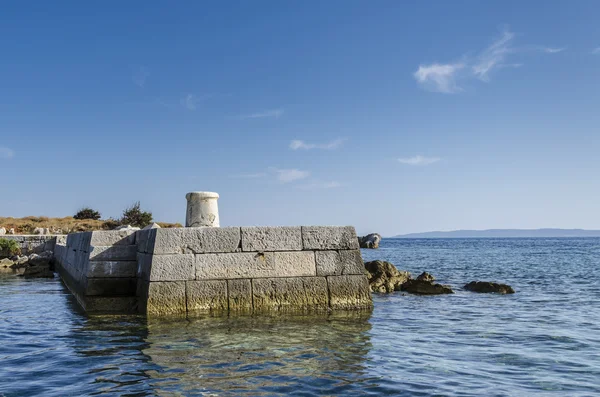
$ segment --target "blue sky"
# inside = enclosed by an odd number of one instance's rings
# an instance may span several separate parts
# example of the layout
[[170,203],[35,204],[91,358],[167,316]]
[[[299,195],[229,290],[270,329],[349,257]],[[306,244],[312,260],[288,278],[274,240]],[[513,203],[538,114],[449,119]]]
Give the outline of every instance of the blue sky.
[[218,191],[222,225],[351,224],[361,233],[377,231],[385,235],[433,230],[555,227],[600,229],[600,182],[600,31],[598,2],[484,1],[400,1],[102,2],[94,6],[81,2],[21,2],[4,3],[0,19],[0,168],[3,182],[0,197],[0,216],[67,216],[85,204],[101,211],[104,216],[119,216],[123,208],[138,200],[161,221],[185,221],[185,192],[199,190]]

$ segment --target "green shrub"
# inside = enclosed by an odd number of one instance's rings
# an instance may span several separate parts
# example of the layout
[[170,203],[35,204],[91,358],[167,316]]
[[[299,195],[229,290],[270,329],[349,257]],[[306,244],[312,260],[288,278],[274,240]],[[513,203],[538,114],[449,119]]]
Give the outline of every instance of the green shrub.
[[121,225],[129,225],[142,228],[150,224],[153,220],[151,212],[142,211],[140,207],[140,202],[138,201],[128,208],[124,210],[123,215],[120,221]]
[[102,227],[103,230],[113,230],[117,228],[117,227],[121,225],[121,222],[118,220],[111,218],[109,218],[103,222]]
[[86,219],[98,220],[101,218],[101,214],[99,212],[88,207],[87,207],[80,209],[73,217],[74,219],[81,220],[88,220]]
[[11,240],[2,238],[0,238],[0,257],[3,256],[10,256],[19,255],[21,254],[21,250],[20,246],[15,240]]

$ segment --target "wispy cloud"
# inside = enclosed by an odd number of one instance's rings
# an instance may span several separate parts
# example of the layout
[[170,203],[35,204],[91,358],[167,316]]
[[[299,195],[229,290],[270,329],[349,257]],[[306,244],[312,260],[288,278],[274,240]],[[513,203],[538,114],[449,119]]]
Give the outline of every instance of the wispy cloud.
[[489,82],[493,73],[501,69],[522,67],[523,63],[510,61],[510,59],[515,53],[526,53],[543,52],[549,54],[555,54],[565,51],[567,47],[549,47],[533,46],[516,48],[514,44],[516,34],[505,28],[501,33],[490,45],[474,55],[463,55],[458,62],[421,64],[413,75],[418,84],[426,90],[449,94],[463,91],[462,84],[469,80],[476,79],[485,82]]
[[481,80],[485,81],[489,81],[489,76],[492,71],[504,62],[508,54],[513,51],[511,44],[515,36],[511,31],[504,30],[499,38],[494,41],[491,45],[479,54],[472,68],[474,75]]
[[271,168],[276,174],[278,180],[283,183],[287,183],[299,180],[304,179],[310,176],[310,174],[308,171],[304,171],[297,169],[281,169]]
[[307,143],[302,140],[294,140],[289,144],[290,149],[295,150],[309,150],[313,149],[332,150],[339,148],[345,140],[344,138],[339,138],[330,142],[321,144]]
[[329,189],[333,189],[342,187],[343,185],[342,183],[335,181],[331,181],[329,182],[315,182],[307,184],[299,185],[298,188],[304,190],[310,190]]
[[231,178],[250,179],[256,179],[263,178],[267,176],[267,173],[263,172],[258,172],[260,173],[249,173],[233,175],[232,174]]
[[13,150],[9,148],[5,147],[0,147],[0,159],[8,159],[6,160],[13,158],[15,154]]
[[198,101],[197,97],[193,94],[187,94],[181,101],[181,105],[185,108],[191,111],[196,110],[197,106],[197,101]]
[[591,51],[592,54],[596,55],[600,55],[600,47],[598,47],[596,48]]
[[441,160],[440,158],[436,157],[426,157],[419,155],[417,155],[412,157],[406,158],[399,158],[398,161],[403,164],[405,164],[413,166],[423,166],[432,164],[437,162]]
[[444,93],[454,93],[461,90],[456,81],[456,75],[465,65],[461,63],[447,64],[441,64],[436,63],[428,65],[420,65],[418,69],[414,74],[415,79],[426,89],[432,91]]
[[547,47],[543,48],[544,53],[553,54],[562,52],[566,50],[566,47],[558,48]]
[[284,109],[279,108],[277,109],[273,109],[265,111],[242,116],[242,118],[246,119],[267,118],[277,118],[281,117],[284,113]]
[[135,70],[133,74],[132,79],[134,83],[135,84],[141,88],[144,88],[147,80],[150,75],[150,73],[145,67],[141,67],[136,70]]

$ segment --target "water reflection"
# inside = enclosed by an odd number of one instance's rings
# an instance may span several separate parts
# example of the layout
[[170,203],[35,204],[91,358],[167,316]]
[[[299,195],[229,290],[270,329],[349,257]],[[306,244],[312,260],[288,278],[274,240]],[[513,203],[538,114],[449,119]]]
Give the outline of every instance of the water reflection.
[[169,322],[149,320],[148,326],[147,347],[142,350],[158,368],[147,372],[152,378],[153,390],[160,396],[187,395],[284,395],[299,391],[299,384],[306,394],[340,394],[344,390],[359,386],[367,377],[365,362],[371,347],[369,313],[345,313],[326,316],[208,318]]

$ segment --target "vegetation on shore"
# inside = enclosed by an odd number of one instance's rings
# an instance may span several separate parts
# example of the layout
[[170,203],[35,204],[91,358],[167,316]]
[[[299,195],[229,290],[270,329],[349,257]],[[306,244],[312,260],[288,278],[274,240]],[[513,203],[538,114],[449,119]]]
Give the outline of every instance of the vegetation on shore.
[[[125,209],[120,219],[109,218],[103,220],[99,211],[89,208],[82,208],[73,217],[55,218],[30,216],[22,218],[0,217],[0,227],[4,228],[8,231],[13,229],[15,234],[35,234],[36,228],[48,229],[50,234],[64,234],[78,232],[100,230],[112,230],[122,225],[129,225],[142,228],[152,223],[153,221],[152,213],[141,209],[140,202],[136,202],[131,206]],[[182,227],[181,223],[175,223],[155,222],[163,228]]]

